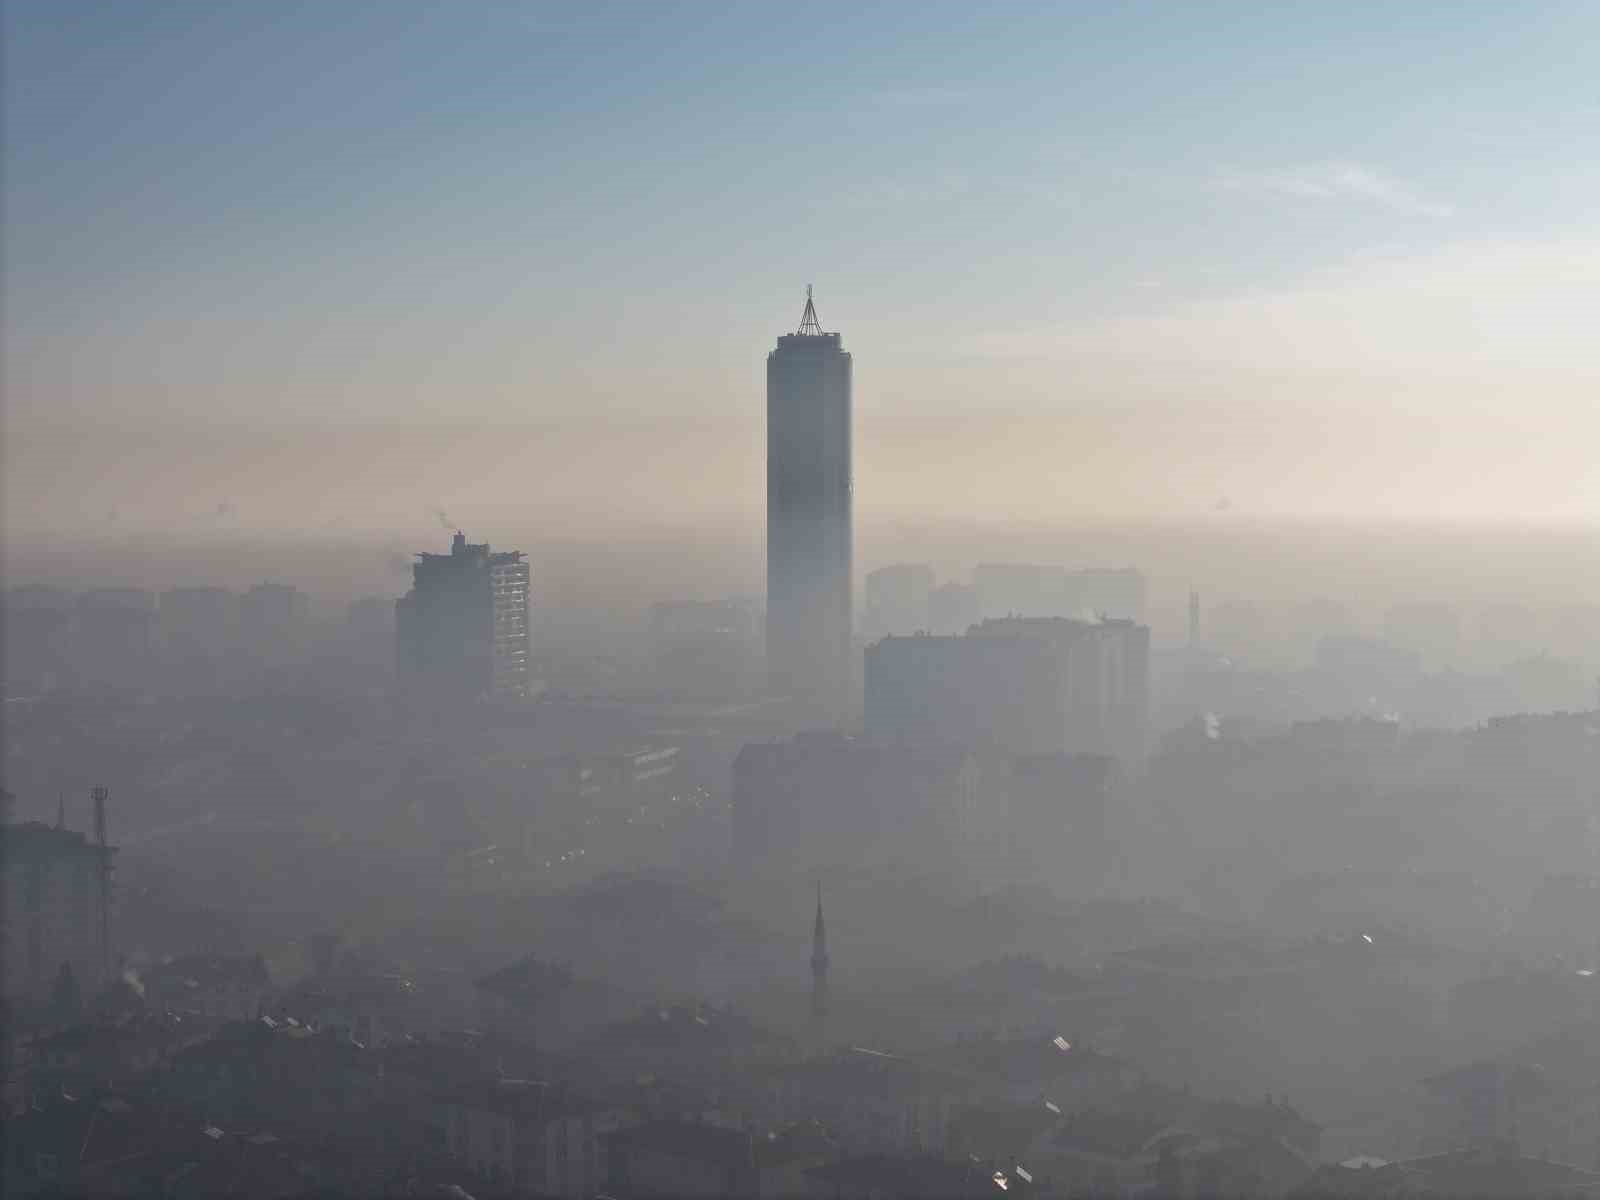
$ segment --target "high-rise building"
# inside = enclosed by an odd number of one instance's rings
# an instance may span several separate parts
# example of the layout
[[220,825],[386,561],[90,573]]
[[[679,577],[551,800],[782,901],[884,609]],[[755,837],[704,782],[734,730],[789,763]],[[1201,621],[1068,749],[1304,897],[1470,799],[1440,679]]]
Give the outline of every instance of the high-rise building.
[[1127,620],[1079,621],[1061,618],[1009,618],[983,621],[962,637],[886,638],[866,650],[865,728],[869,737],[897,741],[927,742],[1006,750],[1014,754],[1104,754],[1129,762],[1143,757],[1148,712],[1149,628]]
[[840,333],[822,331],[809,292],[798,332],[781,336],[767,360],[767,651],[769,684],[776,693],[792,697],[809,712],[824,720],[842,719],[850,707],[852,671],[852,474],[851,355],[842,349]]
[[421,553],[413,567],[413,589],[396,603],[397,664],[401,679],[416,692],[442,699],[527,694],[529,655],[529,567],[520,551],[493,553],[488,544],[469,544],[462,532],[456,532],[449,555]]
[[36,822],[0,825],[0,879],[5,897],[0,909],[0,994],[13,1003],[41,1003],[66,969],[85,996],[106,984],[111,963],[109,911],[113,849],[105,843],[104,793],[96,790],[96,840],[65,828],[60,817],[55,828]]

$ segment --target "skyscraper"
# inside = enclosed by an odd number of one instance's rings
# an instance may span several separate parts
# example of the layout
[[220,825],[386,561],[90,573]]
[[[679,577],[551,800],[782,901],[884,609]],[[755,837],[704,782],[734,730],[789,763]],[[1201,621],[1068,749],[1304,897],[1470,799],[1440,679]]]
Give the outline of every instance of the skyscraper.
[[769,683],[775,693],[793,697],[813,719],[835,722],[848,713],[851,687],[852,580],[851,355],[842,349],[840,333],[821,330],[808,286],[802,323],[796,333],[780,336],[767,361],[767,650]]
[[413,590],[396,603],[398,666],[401,679],[414,690],[450,700],[492,695],[523,695],[527,688],[529,644],[528,615],[529,568],[520,551],[492,553],[488,544],[471,544],[457,531],[449,555],[421,553],[415,566]]

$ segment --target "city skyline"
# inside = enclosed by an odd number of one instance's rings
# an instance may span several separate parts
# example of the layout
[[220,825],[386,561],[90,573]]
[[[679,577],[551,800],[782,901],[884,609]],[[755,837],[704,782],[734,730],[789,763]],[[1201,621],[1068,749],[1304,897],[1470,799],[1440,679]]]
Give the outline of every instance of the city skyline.
[[[1600,178],[1568,153],[1600,125],[1582,52],[1600,18],[1585,5],[1432,9],[1007,9],[927,20],[869,9],[837,43],[829,21],[706,8],[580,13],[538,7],[166,6],[158,12],[7,5],[6,531],[11,538],[142,532],[420,532],[438,508],[483,529],[555,504],[581,511],[586,526],[759,522],[761,417],[750,356],[808,278],[873,361],[858,398],[861,520],[1191,518],[1226,509],[1259,517],[1591,520],[1600,496],[1585,301],[1600,273],[1592,213]],[[964,470],[927,472],[927,460],[962,461]]]

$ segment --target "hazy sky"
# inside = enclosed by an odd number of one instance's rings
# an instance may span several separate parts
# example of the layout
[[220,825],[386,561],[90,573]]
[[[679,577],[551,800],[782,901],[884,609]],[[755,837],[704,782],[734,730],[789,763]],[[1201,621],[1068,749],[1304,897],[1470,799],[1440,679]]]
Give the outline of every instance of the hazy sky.
[[1586,518],[1600,514],[1600,87],[1600,5],[632,5],[39,2],[5,4],[5,527],[11,537],[189,529],[434,531],[442,509],[467,527],[761,520],[764,355],[816,283],[820,316],[856,355],[858,518],[1082,519],[1233,513],[1365,516]]

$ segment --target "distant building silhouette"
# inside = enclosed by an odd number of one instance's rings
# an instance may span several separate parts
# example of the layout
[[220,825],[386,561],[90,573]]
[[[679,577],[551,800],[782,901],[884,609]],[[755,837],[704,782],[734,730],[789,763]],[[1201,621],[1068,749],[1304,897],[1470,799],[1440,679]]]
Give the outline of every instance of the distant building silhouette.
[[230,590],[216,587],[179,587],[162,592],[159,603],[158,620],[163,652],[175,676],[183,685],[207,690],[223,685],[227,678],[226,664],[236,648],[238,627],[238,596]]
[[1090,753],[1108,755],[1128,762],[1143,757],[1148,709],[1149,629],[1130,620],[1080,621],[1061,618],[1014,618],[984,621],[962,637],[885,638],[866,651],[866,732],[871,738],[1001,749],[1020,754]]
[[873,637],[931,631],[930,614],[930,601],[934,588],[934,571],[927,564],[895,564],[872,571],[866,577],[866,618],[863,632]]
[[792,696],[817,718],[842,719],[849,707],[852,673],[852,506],[851,355],[842,349],[839,334],[821,331],[809,292],[800,330],[780,337],[767,362],[767,649],[769,684],[776,693]]
[[949,582],[934,589],[929,598],[929,619],[928,632],[943,635],[954,635],[964,633],[967,628],[979,620],[979,596],[975,587],[954,582]]
[[167,653],[181,658],[216,658],[232,649],[237,630],[238,597],[230,590],[214,587],[179,587],[162,593],[159,603],[159,622],[161,634]]
[[129,587],[91,590],[79,596],[73,617],[71,638],[73,675],[79,686],[102,687],[145,683],[156,648],[156,597],[150,592]]
[[664,692],[700,699],[730,699],[759,691],[760,644],[763,618],[759,606],[746,600],[731,598],[716,602],[664,603],[653,605],[650,612],[650,641],[656,685]]
[[981,563],[972,571],[983,617],[1076,617],[1100,615],[1142,622],[1145,616],[1147,583],[1143,573],[1134,568],[1087,568],[1070,571],[1063,566],[1016,563]]
[[402,681],[415,693],[443,700],[497,695],[523,695],[527,692],[529,647],[529,568],[520,551],[493,553],[487,543],[471,544],[457,531],[449,555],[421,553],[413,568],[413,588],[396,603],[397,666]]
[[310,621],[309,597],[292,585],[261,583],[250,589],[239,598],[239,631],[242,648],[253,657],[275,661],[301,649],[308,632]]
[[842,864],[860,867],[890,863],[946,864],[966,814],[976,805],[975,776],[970,754],[956,746],[883,744],[830,731],[803,733],[788,741],[750,743],[743,747],[733,765],[732,847],[736,863],[755,871],[783,865],[807,869]]
[[55,828],[36,822],[0,825],[0,879],[3,883],[4,903],[0,910],[0,945],[3,949],[0,984],[8,1003],[42,1004],[66,967],[84,994],[104,986],[111,957],[106,909],[114,849],[83,834],[65,828],[59,821]]

